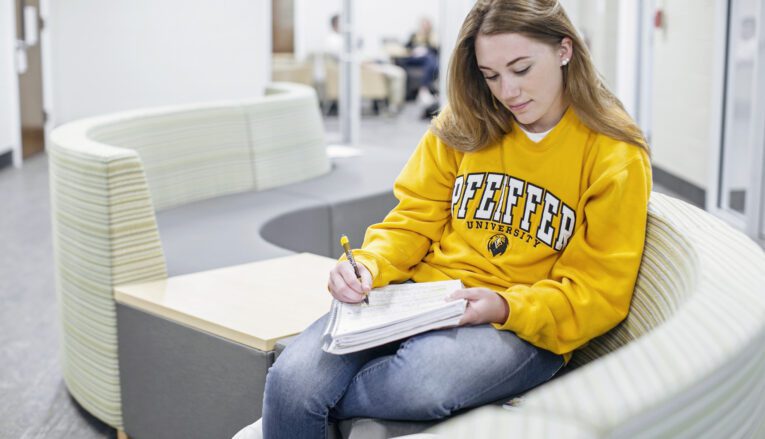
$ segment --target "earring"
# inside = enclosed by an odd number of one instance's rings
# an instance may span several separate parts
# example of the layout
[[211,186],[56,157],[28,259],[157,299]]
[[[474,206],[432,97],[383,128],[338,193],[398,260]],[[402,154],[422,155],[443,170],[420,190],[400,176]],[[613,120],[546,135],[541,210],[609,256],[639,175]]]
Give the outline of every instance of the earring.
[[569,59],[564,59],[561,64],[561,66],[565,66],[569,63]]

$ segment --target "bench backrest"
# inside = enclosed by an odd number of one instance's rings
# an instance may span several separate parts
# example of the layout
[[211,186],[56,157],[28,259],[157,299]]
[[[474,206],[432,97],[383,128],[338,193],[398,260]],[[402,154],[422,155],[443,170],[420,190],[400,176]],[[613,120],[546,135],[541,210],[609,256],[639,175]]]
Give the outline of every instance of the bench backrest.
[[571,362],[571,366],[580,366],[611,352],[647,333],[670,318],[694,290],[698,275],[698,263],[693,245],[683,236],[682,231],[652,210],[649,210],[644,251],[628,316],[616,327],[607,333],[593,340],[584,347],[576,351]]
[[[761,437],[765,429],[765,399],[762,392],[765,382],[765,252],[747,236],[706,212],[673,198],[653,192],[649,208],[649,246],[641,269],[647,276],[641,273],[640,288],[651,294],[645,297],[641,291],[633,304],[634,315],[614,333],[627,339],[637,337],[619,349],[535,389],[524,398],[524,413],[539,415],[544,424],[567,419],[596,434],[587,437],[694,437]],[[651,261],[655,253],[666,255],[664,260]],[[617,337],[612,333],[605,337],[613,342]],[[646,306],[641,303],[650,298],[653,303]],[[683,237],[679,240],[671,239],[672,234]],[[541,434],[534,437],[561,437]]]
[[329,162],[324,151],[323,125],[314,90],[305,86],[276,84],[268,87],[264,98],[244,102],[211,104],[145,110],[120,114],[101,121],[87,130],[87,137],[96,142],[136,151],[140,157],[145,171],[155,209],[159,210],[225,194],[271,188],[317,176],[329,172]]
[[266,96],[252,100],[140,110],[85,119],[64,124],[53,131],[48,149],[56,289],[61,313],[64,378],[71,394],[93,415],[115,428],[122,428],[121,394],[117,353],[117,327],[113,290],[114,285],[151,281],[167,277],[165,258],[156,223],[156,210],[231,193],[269,188],[318,176],[331,170],[325,150],[321,118],[315,93],[312,88],[293,84],[271,84]]

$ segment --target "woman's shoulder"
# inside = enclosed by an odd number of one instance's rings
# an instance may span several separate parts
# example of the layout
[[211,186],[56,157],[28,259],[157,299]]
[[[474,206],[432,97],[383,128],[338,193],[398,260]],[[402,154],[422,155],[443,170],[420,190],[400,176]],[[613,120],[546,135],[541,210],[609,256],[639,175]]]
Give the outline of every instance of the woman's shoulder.
[[445,158],[460,159],[464,153],[455,148],[450,145],[430,128],[429,128],[420,141],[420,146],[432,151],[432,153]]
[[629,167],[633,167],[646,170],[650,173],[650,158],[648,152],[644,147],[628,142],[614,138],[602,133],[593,133],[593,141],[591,145],[590,158],[592,172],[600,175],[619,172],[619,171]]
[[578,138],[587,139],[584,143],[584,148],[587,154],[599,160],[614,160],[622,162],[639,159],[648,159],[649,157],[645,148],[637,144],[618,139],[590,127],[581,120],[575,109],[569,109],[564,116],[568,118],[573,129],[573,133],[568,132]]
[[602,133],[594,133],[594,137],[593,148],[600,154],[607,156],[618,156],[628,160],[645,157],[647,152],[645,148],[639,145],[612,137]]

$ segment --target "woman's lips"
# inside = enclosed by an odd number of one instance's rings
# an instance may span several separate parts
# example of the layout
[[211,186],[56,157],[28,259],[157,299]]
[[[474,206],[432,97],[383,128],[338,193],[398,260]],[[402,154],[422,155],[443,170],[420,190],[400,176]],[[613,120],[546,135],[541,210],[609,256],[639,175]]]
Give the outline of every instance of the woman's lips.
[[525,109],[531,101],[527,101],[527,102],[517,105],[513,106],[514,105],[509,106],[509,109],[514,112],[521,111]]

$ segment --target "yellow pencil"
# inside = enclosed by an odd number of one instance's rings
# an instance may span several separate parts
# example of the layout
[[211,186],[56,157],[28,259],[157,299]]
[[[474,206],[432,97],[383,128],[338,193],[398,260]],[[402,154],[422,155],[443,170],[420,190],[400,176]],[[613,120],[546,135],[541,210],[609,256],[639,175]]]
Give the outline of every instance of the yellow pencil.
[[[340,243],[344,250],[347,258],[351,264],[354,270],[356,276],[360,284],[363,284],[361,276],[359,271],[358,266],[354,259],[350,246],[348,237],[343,234],[340,239]],[[365,292],[363,302],[368,305],[369,303],[368,295]]]

